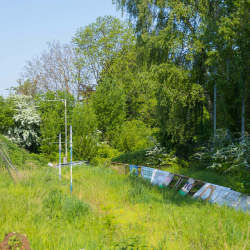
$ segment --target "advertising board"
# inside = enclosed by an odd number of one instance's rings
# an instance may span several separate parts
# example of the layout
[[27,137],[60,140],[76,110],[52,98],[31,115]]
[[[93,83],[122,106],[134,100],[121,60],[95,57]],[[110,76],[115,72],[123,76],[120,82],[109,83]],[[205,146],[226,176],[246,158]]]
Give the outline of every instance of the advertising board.
[[207,183],[200,188],[194,195],[195,198],[200,198],[204,200],[209,201],[212,203],[214,203],[218,201],[222,196],[230,190],[230,188],[217,185],[211,184],[212,183]]

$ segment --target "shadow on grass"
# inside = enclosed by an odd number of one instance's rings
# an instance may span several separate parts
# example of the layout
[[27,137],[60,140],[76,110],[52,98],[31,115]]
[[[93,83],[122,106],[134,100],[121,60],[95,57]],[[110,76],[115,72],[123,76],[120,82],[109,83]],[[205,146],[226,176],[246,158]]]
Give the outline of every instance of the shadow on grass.
[[191,195],[181,196],[179,193],[180,188],[185,185],[185,182],[176,190],[171,186],[161,188],[157,186],[152,185],[149,181],[136,176],[128,175],[127,179],[130,184],[130,188],[127,193],[126,197],[127,201],[139,203],[137,202],[143,203],[150,204],[154,202],[161,203],[173,203],[179,206],[187,205],[191,205],[195,203],[198,205],[197,202],[198,201],[200,205],[206,204],[206,202],[195,199],[194,198],[193,200]]

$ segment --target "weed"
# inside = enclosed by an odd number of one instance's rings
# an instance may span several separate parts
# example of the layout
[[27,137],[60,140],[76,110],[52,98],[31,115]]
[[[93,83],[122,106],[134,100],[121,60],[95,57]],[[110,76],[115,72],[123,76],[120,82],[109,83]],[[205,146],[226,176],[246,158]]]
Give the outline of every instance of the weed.
[[20,250],[22,245],[21,238],[16,236],[15,234],[14,236],[10,237],[8,243],[11,248],[11,250]]

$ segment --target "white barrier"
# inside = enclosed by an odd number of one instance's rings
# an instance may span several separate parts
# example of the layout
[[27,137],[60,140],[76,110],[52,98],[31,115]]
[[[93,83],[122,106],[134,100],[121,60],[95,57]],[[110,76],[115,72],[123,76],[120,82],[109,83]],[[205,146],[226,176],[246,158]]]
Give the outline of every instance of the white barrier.
[[204,200],[209,201],[212,203],[213,203],[217,202],[220,197],[221,197],[230,190],[230,188],[217,185],[212,184],[210,183],[206,183],[205,185],[194,194],[194,197],[203,199]]

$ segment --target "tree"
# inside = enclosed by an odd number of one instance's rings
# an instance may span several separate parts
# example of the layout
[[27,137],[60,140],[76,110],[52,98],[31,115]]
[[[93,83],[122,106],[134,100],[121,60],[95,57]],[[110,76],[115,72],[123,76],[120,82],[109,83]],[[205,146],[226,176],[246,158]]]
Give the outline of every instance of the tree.
[[111,141],[117,126],[121,126],[124,121],[125,117],[125,96],[123,88],[114,81],[107,79],[103,79],[97,88],[95,93],[92,98],[93,104],[93,108],[97,118],[97,122],[98,128],[102,133],[102,139]]
[[85,87],[89,82],[89,78],[88,73],[85,69],[84,65],[79,63],[78,57],[75,53],[71,44],[63,44],[61,45],[59,41],[52,40],[51,42],[48,42],[48,51],[43,51],[40,56],[35,56],[32,60],[28,61],[21,75],[21,79],[18,80],[19,85],[16,89],[17,93],[28,94],[34,95],[40,92],[44,92],[49,91],[53,92],[60,91],[65,91],[69,93],[74,94],[79,98],[81,96],[81,92],[85,91]]
[[14,123],[12,126],[8,127],[6,134],[10,140],[16,143],[20,146],[32,151],[36,151],[40,144],[39,136],[40,130],[39,132],[39,127],[41,123],[41,118],[38,112],[34,102],[31,96],[19,95],[13,94],[7,97],[8,101],[12,102],[16,111],[13,117]]
[[[134,43],[123,46],[122,50],[113,57],[108,61],[106,62],[106,66],[101,73],[102,77],[111,79],[115,80],[117,84],[123,87],[126,98],[125,107],[126,115],[126,119],[131,121],[135,119],[139,120],[144,122],[150,126],[155,126],[156,124],[155,116],[156,112],[156,100],[154,90],[154,86],[148,82],[146,82],[144,77],[140,74],[142,70],[138,65],[137,58],[137,49]],[[132,38],[133,40],[134,34]]]
[[[197,84],[192,70],[194,54],[200,53],[198,15],[197,9],[203,9],[203,3],[192,1],[153,1],[149,0],[135,1],[129,0],[125,1],[121,0],[116,0],[117,7],[128,12],[130,19],[134,21],[137,38],[137,63],[140,68],[138,78],[142,80],[144,87],[149,89],[155,94],[156,100],[153,104],[157,104],[157,120],[160,125],[162,134],[166,133],[174,141],[178,141],[184,143],[194,136],[195,129],[190,129],[194,118],[193,115],[197,116],[196,107],[202,104],[203,97],[201,84]],[[150,100],[155,100],[152,94]]]
[[23,81],[20,79],[18,80],[17,81],[19,85],[19,86],[13,88],[14,91],[18,94],[29,95],[33,97],[37,94],[38,90],[38,86],[33,82],[28,79]]
[[[66,91],[57,91],[56,93],[50,92],[40,93],[35,97],[35,101],[42,119],[40,127],[41,133],[41,145],[40,150],[42,154],[47,157],[51,160],[57,160],[58,144],[54,143],[58,141],[58,136],[60,132],[62,136],[62,142],[64,142],[63,138],[65,138],[65,107],[64,102],[59,100],[66,99],[67,103],[67,127],[68,135],[69,131],[69,127],[72,121],[72,111],[75,105],[75,100],[74,96]],[[47,101],[49,100],[57,100],[59,101]]]
[[72,116],[73,132],[73,140],[74,144],[73,148],[74,158],[78,160],[91,160],[95,155],[97,150],[97,146],[99,141],[101,132],[97,128],[97,119],[92,107],[92,104],[85,101],[81,103],[77,103],[73,110]]
[[72,40],[75,50],[79,56],[81,63],[92,73],[92,78],[97,85],[101,75],[101,71],[108,67],[108,61],[115,57],[115,55],[121,51],[125,45],[130,45],[134,43],[133,31],[129,23],[121,21],[117,18],[110,16],[106,16],[102,17],[97,17],[96,22],[84,27],[78,29],[75,36]]
[[0,132],[2,133],[6,132],[8,128],[14,125],[14,122],[13,117],[15,113],[14,106],[13,102],[9,99],[4,99],[1,95],[0,97]]
[[[175,69],[185,73],[188,84],[190,96],[197,96],[195,107],[191,105],[192,109],[176,109],[176,121],[186,117],[191,118],[194,114],[196,120],[200,120],[202,126],[202,117],[204,105],[212,122],[214,117],[214,85],[217,89],[217,118],[219,128],[228,128],[233,131],[240,131],[241,116],[243,125],[244,117],[248,118],[250,114],[249,104],[245,105],[247,109],[244,115],[245,99],[248,100],[250,95],[248,84],[249,80],[249,0],[232,1],[212,0],[198,1],[194,0],[188,1],[184,0],[170,1],[163,0],[159,1],[143,0],[139,1],[129,0],[116,0],[117,8],[127,12],[134,25],[137,36],[137,61],[139,66],[144,69],[143,75],[148,77],[147,80],[153,77],[152,72],[159,72],[165,70],[166,75],[173,70],[170,65],[174,65]],[[204,98],[203,100],[200,95],[193,95],[192,89],[198,84]],[[161,78],[157,84],[161,84],[169,80]],[[166,112],[171,107],[161,108],[161,112]],[[190,106],[190,102],[186,99],[186,107]],[[167,125],[175,120],[169,119]],[[179,90],[186,89],[185,84]],[[178,101],[171,104],[177,106]],[[197,126],[193,123],[196,128],[192,131],[197,130]],[[189,128],[189,135],[192,135]]]

